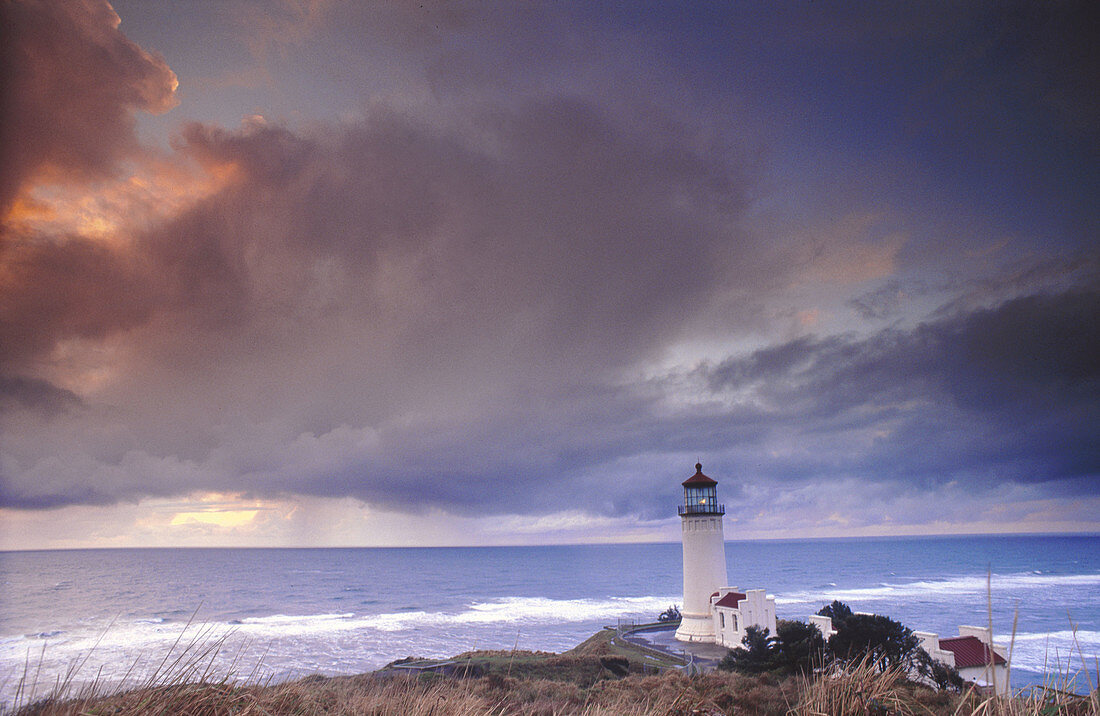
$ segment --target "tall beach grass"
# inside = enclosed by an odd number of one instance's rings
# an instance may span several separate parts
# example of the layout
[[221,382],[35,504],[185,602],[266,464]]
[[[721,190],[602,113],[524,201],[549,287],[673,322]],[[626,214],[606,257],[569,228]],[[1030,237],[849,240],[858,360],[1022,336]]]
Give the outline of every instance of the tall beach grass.
[[909,680],[907,673],[868,659],[812,676],[747,675],[723,672],[689,676],[671,668],[655,676],[640,673],[653,670],[643,653],[631,654],[600,633],[563,655],[540,652],[467,652],[453,659],[466,665],[450,676],[432,673],[394,675],[394,670],[334,678],[317,675],[275,683],[259,662],[246,670],[239,668],[243,646],[226,655],[230,632],[216,633],[211,626],[193,626],[194,614],[164,655],[143,655],[128,666],[122,679],[83,674],[92,653],[73,662],[63,675],[41,684],[41,660],[29,654],[12,701],[0,710],[22,716],[112,714],[264,714],[269,716],[331,714],[498,716],[693,716],[729,714],[840,716],[874,716],[890,714],[1013,716],[1080,716],[1100,713],[1095,663],[1090,668],[1078,643],[1077,652],[1084,669],[1075,673],[1067,666],[1035,686],[1011,696],[996,696],[973,687],[961,693],[943,692]]

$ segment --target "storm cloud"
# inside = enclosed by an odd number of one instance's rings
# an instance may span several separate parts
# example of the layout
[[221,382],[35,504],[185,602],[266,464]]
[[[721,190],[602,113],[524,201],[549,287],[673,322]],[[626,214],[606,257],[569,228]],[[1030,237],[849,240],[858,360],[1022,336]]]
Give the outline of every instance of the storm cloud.
[[[1034,34],[1021,33],[1029,11],[963,6],[909,17],[818,8],[691,19],[534,5],[493,12],[481,5],[383,6],[376,15],[348,5],[149,7],[150,15],[208,27],[216,56],[248,60],[229,73],[133,12],[135,33],[158,41],[169,59],[121,34],[118,16],[106,3],[6,3],[0,243],[0,509],[31,511],[214,495],[210,500],[348,498],[382,510],[456,517],[575,514],[591,518],[664,519],[697,458],[720,480],[731,518],[747,525],[769,510],[787,509],[809,531],[828,513],[835,524],[882,525],[899,513],[965,523],[957,493],[988,507],[1008,498],[1022,523],[1038,500],[1098,497],[1100,311],[1095,239],[1094,100],[1075,32],[1062,50],[1050,43],[1083,10],[1072,3],[1036,13]],[[180,100],[181,118],[140,129],[143,114],[169,111]]]
[[[566,98],[478,114],[478,143],[388,112],[336,133],[301,135],[279,127],[253,126],[234,132],[194,124],[183,131],[177,150],[214,171],[225,170],[231,177],[221,191],[115,251],[78,236],[11,256],[6,293],[11,318],[3,323],[7,345],[21,348],[6,362],[30,364],[71,338],[97,339],[126,331],[115,365],[130,362],[127,372],[171,392],[197,385],[203,404],[187,419],[188,399],[173,395],[175,431],[138,441],[144,448],[157,441],[171,455],[185,439],[213,445],[208,415],[240,414],[261,422],[278,417],[323,442],[342,428],[403,434],[397,426],[414,418],[442,431],[438,456],[414,459],[424,480],[445,475],[428,493],[479,503],[484,493],[474,484],[506,469],[478,462],[447,464],[441,456],[488,439],[484,433],[448,434],[456,423],[494,425],[512,453],[523,452],[508,432],[523,433],[539,401],[552,413],[571,391],[586,396],[677,335],[676,317],[692,312],[727,281],[751,282],[754,252],[736,231],[746,182],[720,153],[697,151],[670,132],[663,139],[651,128],[623,127],[585,102]],[[394,447],[385,445],[386,468],[372,469],[361,454],[339,459],[330,474],[272,468],[279,474],[227,476],[226,488],[360,494],[376,499],[394,487],[382,476],[392,469]],[[192,487],[128,475],[95,480],[103,499],[165,493]],[[118,402],[154,411],[147,386]],[[563,465],[553,457],[538,472],[544,476]],[[51,504],[68,499],[61,494],[34,498]],[[65,284],[71,296],[42,288]],[[82,281],[62,281],[58,273],[78,275]],[[101,399],[114,403],[109,386]]]
[[[791,448],[774,478],[807,479],[829,475],[873,475],[875,480],[895,480],[909,488],[928,489],[952,480],[972,481],[978,490],[1001,481],[1032,482],[1069,480],[1075,490],[1093,495],[1100,487],[1100,452],[1096,448],[1100,371],[1094,359],[1100,349],[1100,293],[1088,291],[1017,298],[996,306],[919,325],[911,330],[890,329],[868,336],[807,337],[725,362],[705,371],[706,384],[716,395],[729,396],[753,412],[758,423],[788,434]],[[829,446],[837,434],[849,434],[851,441]]]

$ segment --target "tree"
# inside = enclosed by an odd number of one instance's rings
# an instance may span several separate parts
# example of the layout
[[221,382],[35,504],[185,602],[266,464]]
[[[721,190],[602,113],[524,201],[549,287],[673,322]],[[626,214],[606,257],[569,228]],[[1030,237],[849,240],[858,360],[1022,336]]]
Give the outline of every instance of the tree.
[[777,667],[787,671],[797,671],[806,674],[812,673],[815,666],[819,666],[823,660],[825,646],[823,637],[819,629],[814,625],[799,621],[781,620],[777,622],[777,633],[772,658]]
[[759,673],[771,670],[776,666],[774,662],[776,639],[768,637],[769,629],[756,626],[748,626],[742,641],[743,647],[737,647],[728,651],[727,655],[722,659],[718,666],[720,670],[735,671],[746,673]]
[[829,639],[828,648],[833,657],[843,663],[861,659],[868,656],[881,662],[882,668],[901,667],[909,670],[917,667],[916,659],[920,641],[912,631],[898,622],[882,615],[850,614],[836,628],[838,632]]
[[917,670],[920,675],[929,679],[941,690],[961,691],[965,683],[961,676],[956,668],[934,659],[922,648],[918,648],[915,659],[917,666]]
[[681,620],[681,613],[676,605],[672,605],[657,617],[658,622],[665,623],[669,623]]
[[853,613],[848,605],[838,600],[834,600],[833,602],[819,610],[818,615],[829,617],[833,623],[833,628],[839,630],[840,627]]

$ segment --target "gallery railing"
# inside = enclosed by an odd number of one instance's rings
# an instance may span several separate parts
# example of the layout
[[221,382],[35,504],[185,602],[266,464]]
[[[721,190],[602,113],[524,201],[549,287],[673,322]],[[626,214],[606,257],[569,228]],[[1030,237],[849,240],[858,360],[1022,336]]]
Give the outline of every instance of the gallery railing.
[[708,505],[682,505],[678,506],[678,515],[706,514],[724,515],[725,511],[725,504],[710,504]]

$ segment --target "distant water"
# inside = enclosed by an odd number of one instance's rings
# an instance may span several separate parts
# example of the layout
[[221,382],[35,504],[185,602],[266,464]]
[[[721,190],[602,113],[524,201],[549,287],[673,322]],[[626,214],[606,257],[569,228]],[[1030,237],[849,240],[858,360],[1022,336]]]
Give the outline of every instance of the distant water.
[[[682,602],[680,544],[524,547],[376,549],[195,549],[85,550],[0,553],[0,703],[9,700],[26,667],[47,685],[79,659],[83,678],[118,679],[137,662],[135,674],[156,666],[194,612],[198,614],[184,642],[203,624],[213,638],[228,634],[214,669],[247,676],[261,659],[264,673],[278,679],[312,673],[334,674],[364,672],[406,655],[447,656],[471,649],[565,650],[619,618],[653,619],[664,607]],[[1044,671],[1069,662],[1080,669],[1078,645],[1091,669],[1100,652],[1100,536],[987,536],[971,537],[728,542],[726,549],[732,586],[766,589],[776,597],[779,617],[804,619],[834,598],[847,602],[854,610],[886,614],[914,629],[954,635],[959,624],[987,624],[986,574],[991,568],[993,620],[997,641],[1008,641],[1016,617],[1013,686],[1040,682]]]

